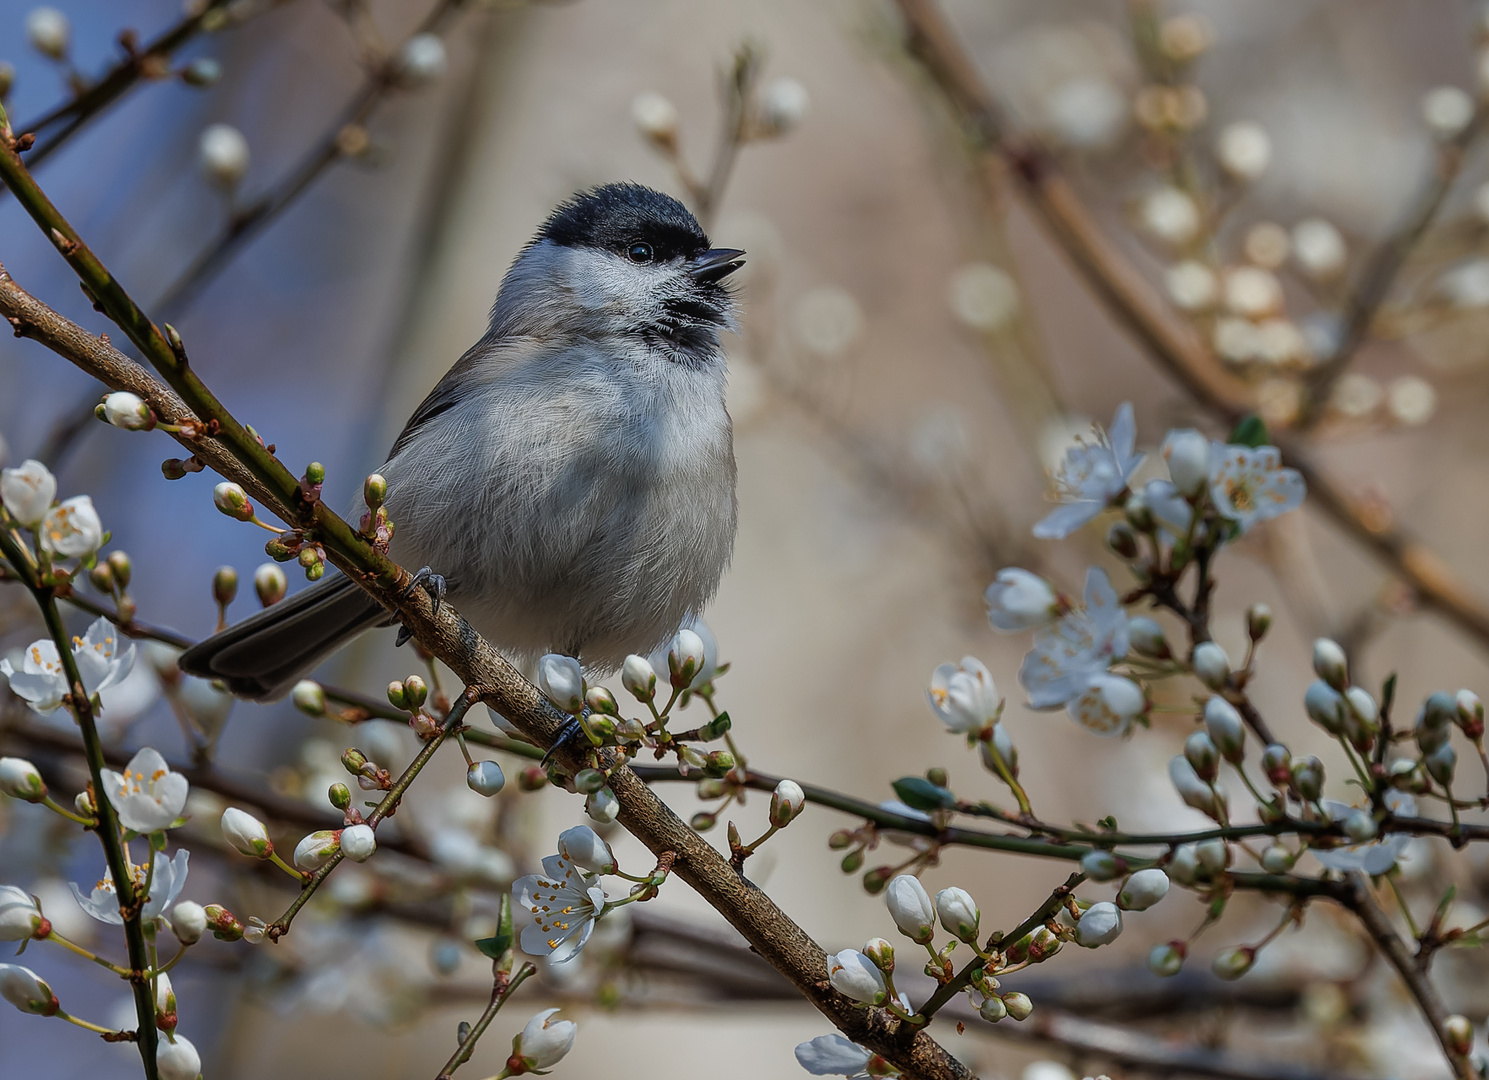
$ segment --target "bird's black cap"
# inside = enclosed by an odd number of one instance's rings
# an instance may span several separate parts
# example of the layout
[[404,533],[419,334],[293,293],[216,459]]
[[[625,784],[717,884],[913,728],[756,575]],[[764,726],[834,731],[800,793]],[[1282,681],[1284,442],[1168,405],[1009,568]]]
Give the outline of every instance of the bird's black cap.
[[638,242],[650,244],[658,261],[680,257],[690,259],[709,249],[709,240],[697,221],[683,204],[670,196],[633,182],[623,182],[604,185],[576,195],[558,207],[540,231],[538,239],[569,247],[596,247],[622,253]]

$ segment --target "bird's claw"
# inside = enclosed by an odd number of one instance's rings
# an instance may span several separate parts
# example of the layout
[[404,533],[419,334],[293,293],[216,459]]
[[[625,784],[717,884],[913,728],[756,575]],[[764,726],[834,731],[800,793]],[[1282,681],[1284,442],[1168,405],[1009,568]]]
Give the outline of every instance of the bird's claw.
[[[444,576],[433,572],[429,566],[424,566],[414,576],[409,586],[404,592],[404,597],[410,596],[418,589],[423,589],[431,599],[431,615],[437,615],[445,597],[447,589],[447,581]],[[401,625],[394,647],[400,647],[413,637],[413,631],[406,624]]]
[[578,719],[574,718],[569,720],[560,731],[551,746],[540,761],[540,767],[546,767],[549,762],[554,755],[581,733],[582,727]]

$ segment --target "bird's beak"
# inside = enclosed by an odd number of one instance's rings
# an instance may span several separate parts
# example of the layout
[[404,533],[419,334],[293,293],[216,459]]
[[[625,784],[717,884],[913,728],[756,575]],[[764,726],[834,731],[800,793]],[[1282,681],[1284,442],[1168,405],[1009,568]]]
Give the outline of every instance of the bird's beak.
[[717,282],[738,269],[743,263],[741,257],[745,251],[737,249],[711,249],[696,258],[689,267],[688,271],[695,280],[705,283]]

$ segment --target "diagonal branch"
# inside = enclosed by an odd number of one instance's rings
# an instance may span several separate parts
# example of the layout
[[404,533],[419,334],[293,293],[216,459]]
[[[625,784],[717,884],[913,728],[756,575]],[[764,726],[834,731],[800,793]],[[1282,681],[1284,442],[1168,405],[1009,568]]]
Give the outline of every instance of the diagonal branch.
[[[1006,164],[1031,208],[1110,315],[1140,343],[1152,360],[1217,420],[1231,426],[1250,410],[1243,384],[1221,369],[1195,335],[1173,321],[1167,308],[1136,270],[1105,238],[1051,154],[1035,141],[1018,135],[1006,123],[976,67],[933,0],[896,0],[905,22],[907,45],[961,120],[975,149]],[[1301,440],[1280,435],[1274,438],[1287,464],[1303,473],[1311,501],[1358,543],[1374,553],[1390,571],[1413,588],[1424,607],[1437,612],[1484,647],[1489,647],[1489,607],[1429,546],[1371,513],[1318,469]]]

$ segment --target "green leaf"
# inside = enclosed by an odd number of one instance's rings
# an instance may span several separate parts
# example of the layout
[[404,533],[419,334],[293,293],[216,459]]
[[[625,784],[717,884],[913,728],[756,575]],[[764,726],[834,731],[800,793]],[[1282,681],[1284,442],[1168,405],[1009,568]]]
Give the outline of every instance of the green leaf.
[[922,811],[954,808],[956,802],[954,794],[947,789],[934,784],[922,777],[907,776],[893,782],[892,787],[899,799],[911,808]]
[[1247,446],[1253,448],[1270,444],[1270,437],[1265,423],[1258,414],[1248,414],[1239,421],[1227,440],[1230,444]]
[[513,920],[510,894],[504,894],[501,901],[501,910],[497,932],[494,936],[476,940],[474,944],[481,953],[495,961],[499,961],[512,947],[514,940]]
[[1392,708],[1397,682],[1397,674],[1393,671],[1384,682],[1382,689],[1380,712],[1388,714]]
[[712,741],[720,738],[732,728],[732,722],[728,712],[724,711],[708,723],[699,729],[699,736],[702,741]]

